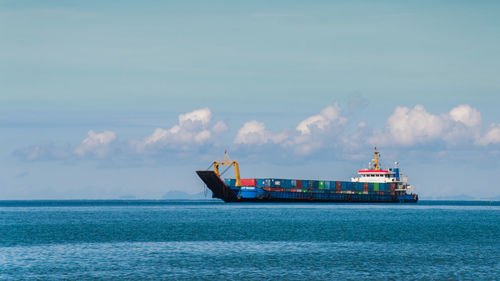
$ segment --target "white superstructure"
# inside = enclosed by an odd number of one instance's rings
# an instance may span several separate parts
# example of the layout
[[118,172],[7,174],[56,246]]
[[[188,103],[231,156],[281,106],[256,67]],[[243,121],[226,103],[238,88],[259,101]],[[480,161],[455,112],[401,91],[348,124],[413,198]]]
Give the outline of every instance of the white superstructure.
[[[403,185],[403,181],[399,172],[398,164],[399,163],[395,162],[395,167],[388,170],[384,170],[380,168],[379,160],[380,154],[375,147],[374,155],[375,155],[374,159],[369,163],[369,169],[359,170],[358,173],[359,177],[350,178],[352,182],[375,183],[396,183],[398,187]],[[410,187],[406,184],[404,184],[405,188]]]

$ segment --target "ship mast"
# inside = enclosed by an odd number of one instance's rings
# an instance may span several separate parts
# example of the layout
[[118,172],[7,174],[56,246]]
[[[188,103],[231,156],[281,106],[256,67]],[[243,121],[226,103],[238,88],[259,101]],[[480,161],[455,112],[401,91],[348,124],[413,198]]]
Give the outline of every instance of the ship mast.
[[374,152],[374,170],[378,171],[379,169],[380,171],[380,167],[378,158],[380,154],[377,150],[375,145]]

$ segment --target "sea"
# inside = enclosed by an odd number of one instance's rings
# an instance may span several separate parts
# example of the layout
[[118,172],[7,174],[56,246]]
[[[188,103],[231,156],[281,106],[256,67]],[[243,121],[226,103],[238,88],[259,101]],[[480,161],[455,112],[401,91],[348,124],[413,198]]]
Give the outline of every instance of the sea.
[[212,200],[188,201],[164,200],[79,200],[75,201],[0,201],[0,280],[500,280],[500,202],[478,201],[421,201],[417,204],[362,204],[290,203],[274,204],[228,203]]

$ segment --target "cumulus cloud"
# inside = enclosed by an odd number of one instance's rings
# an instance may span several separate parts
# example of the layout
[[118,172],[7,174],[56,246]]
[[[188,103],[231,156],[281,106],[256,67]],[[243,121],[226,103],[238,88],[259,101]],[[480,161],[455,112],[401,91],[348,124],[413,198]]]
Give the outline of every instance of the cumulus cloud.
[[327,147],[331,148],[338,145],[342,140],[341,133],[347,123],[347,118],[343,117],[341,113],[341,107],[336,103],[321,110],[320,113],[309,117],[300,122],[296,127],[297,133],[283,144],[288,148],[292,149],[295,154],[304,155],[308,155]]
[[308,117],[299,123],[295,128],[295,132],[288,134],[284,132],[275,133],[266,129],[265,124],[254,120],[246,123],[240,128],[237,135],[234,140],[234,144],[251,145],[276,144],[297,154],[306,155],[313,153],[328,144],[333,144],[342,139],[337,135],[347,122],[346,118],[342,116],[340,106],[336,103],[323,109],[317,114]]
[[111,131],[104,131],[101,133],[96,133],[92,130],[88,130],[88,135],[74,151],[74,153],[81,157],[88,155],[91,155],[99,157],[104,157],[109,153],[110,149],[110,145],[116,138],[115,132]]
[[277,144],[285,140],[288,136],[284,133],[274,133],[266,129],[264,123],[253,120],[254,121],[247,122],[239,129],[237,134],[234,140],[234,143],[239,144],[254,145],[252,144],[261,145],[268,143],[272,143]]
[[342,125],[346,123],[347,119],[341,116],[341,110],[339,105],[336,102],[334,105],[324,108],[319,114],[308,117],[297,125],[296,130],[300,132],[303,135],[310,135],[313,130],[326,130],[329,126],[333,124],[338,125]]
[[168,129],[158,128],[154,131],[152,135],[146,137],[141,141],[132,142],[132,146],[134,146],[137,152],[150,152],[159,149],[169,148],[173,149],[188,150],[200,145],[208,143],[214,140],[215,136],[222,134],[228,129],[226,124],[222,121],[217,122],[214,126],[210,127],[212,116],[212,112],[208,107],[179,115],[177,124]]
[[480,112],[474,108],[468,105],[459,105],[451,110],[449,113],[450,116],[453,121],[462,123],[467,126],[470,127],[474,127],[480,125],[482,118]]
[[494,124],[491,124],[488,130],[485,135],[478,139],[476,143],[484,146],[492,144],[500,144],[500,124],[496,123],[492,123]]
[[411,145],[415,143],[438,138],[442,132],[445,125],[441,117],[428,113],[422,105],[417,105],[412,109],[405,107],[396,107],[393,114],[387,119],[387,129],[391,139],[400,144],[405,145]]
[[394,143],[404,146],[408,146],[436,141],[443,141],[447,143],[455,143],[478,138],[480,129],[481,117],[480,112],[468,105],[460,105],[452,109],[449,113],[437,115],[427,112],[425,108],[421,105],[417,105],[413,108],[403,107],[396,107],[392,115],[387,119],[386,126],[386,130],[378,133],[370,139],[370,143],[376,143],[389,144]]

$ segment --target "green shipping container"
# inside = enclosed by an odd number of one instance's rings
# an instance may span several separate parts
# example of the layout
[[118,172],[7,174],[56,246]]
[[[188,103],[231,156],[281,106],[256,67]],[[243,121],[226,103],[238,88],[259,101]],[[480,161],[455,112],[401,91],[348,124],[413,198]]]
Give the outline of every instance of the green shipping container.
[[374,183],[373,186],[374,184],[374,189],[372,190],[376,191],[379,191],[379,183]]
[[319,181],[318,184],[318,188],[320,189],[324,189],[325,185],[324,181]]

